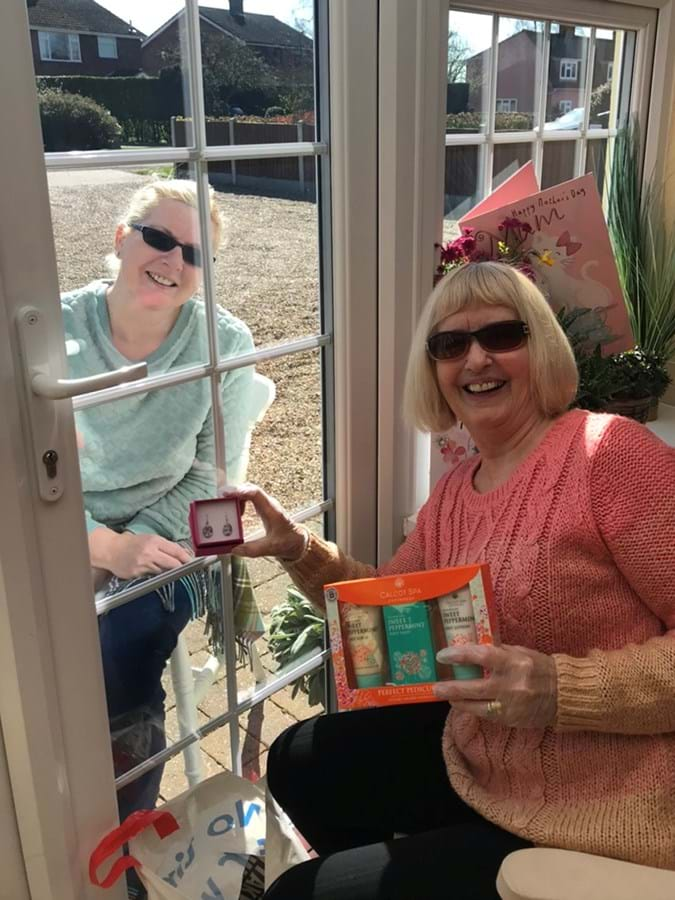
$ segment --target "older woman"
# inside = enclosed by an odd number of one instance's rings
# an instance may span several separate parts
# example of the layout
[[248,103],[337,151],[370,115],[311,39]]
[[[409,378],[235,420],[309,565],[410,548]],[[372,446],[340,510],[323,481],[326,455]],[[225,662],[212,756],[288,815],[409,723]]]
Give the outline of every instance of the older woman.
[[[109,595],[135,579],[143,579],[191,561],[189,540],[188,511],[190,500],[216,494],[214,422],[209,381],[202,379],[88,408],[77,413],[81,473],[92,567],[106,580]],[[195,295],[201,283],[202,259],[195,183],[165,180],[146,184],[133,195],[114,236],[114,280],[99,280],[61,297],[71,378],[112,370],[133,361],[146,360],[151,377],[203,363],[209,355],[205,305]],[[211,584],[207,575],[196,575],[143,596],[102,616],[99,621],[105,679],[117,775],[165,747],[162,671],[189,616],[203,612]],[[241,474],[246,437],[251,425],[252,367],[242,367],[222,377],[222,404],[229,481]],[[217,307],[216,330],[220,357],[240,355],[254,349],[248,326],[224,309]],[[119,791],[120,815],[156,804],[162,770],[161,766]],[[217,249],[223,225],[211,191],[210,210],[212,247]]]
[[641,425],[620,417],[569,410],[578,379],[571,350],[543,296],[522,274],[503,264],[483,261],[454,270],[436,286],[421,317],[409,360],[405,404],[412,424],[439,432],[461,419],[480,451],[444,476],[419,514],[415,529],[388,564],[376,569],[355,561],[290,521],[276,502],[254,487],[241,492],[259,511],[268,536],[237,548],[240,556],[278,555],[299,586],[319,605],[324,582],[487,561],[491,568],[502,645],[459,648],[439,653],[442,662],[480,665],[490,671],[487,679],[441,683],[435,690],[440,703],[366,710],[302,722],[282,735],[268,754],[269,787],[321,857],[289,871],[266,893],[270,900],[299,897],[326,900],[409,900],[414,897],[494,898],[495,878],[503,856],[515,848],[536,844],[575,849],[675,869],[675,566],[675,460],[673,452]]

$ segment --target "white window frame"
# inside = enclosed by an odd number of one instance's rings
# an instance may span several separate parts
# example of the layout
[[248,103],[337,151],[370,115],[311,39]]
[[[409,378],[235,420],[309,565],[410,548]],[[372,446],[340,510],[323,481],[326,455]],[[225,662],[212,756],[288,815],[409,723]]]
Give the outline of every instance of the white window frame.
[[574,107],[572,100],[566,100],[564,99],[559,101],[559,109],[561,115],[565,114],[571,111]]
[[[40,30],[38,33],[38,41],[41,61],[47,61],[69,63],[81,63],[81,52],[79,34],[71,32]],[[53,36],[61,36],[65,35],[67,39],[69,58],[65,59],[53,56],[51,48],[51,40]]]
[[[510,113],[518,111],[518,102],[517,98],[497,98],[496,103],[496,113]],[[506,104],[507,108],[503,108]]]
[[582,60],[576,59],[566,58],[560,60],[559,75],[559,79],[562,81],[577,81],[579,77],[579,67]]
[[[97,35],[97,50],[99,58],[104,59],[118,59],[118,44],[116,36],[104,35]],[[113,52],[105,52],[106,47]]]
[[[673,76],[675,53],[675,0],[638,0],[633,2],[598,0],[570,0],[563,11],[556,9],[555,20],[574,24],[585,23],[597,29],[615,29],[638,32],[634,58],[634,84],[628,112],[637,114],[645,135],[644,171],[663,178],[668,155],[670,116],[674,101]],[[391,366],[402,365],[400,358],[392,362],[392,346],[407,349],[420,302],[419,285],[430,274],[419,262],[429,246],[421,240],[422,228],[431,227],[436,241],[442,240],[442,211],[438,213],[437,200],[443,196],[444,159],[438,160],[433,141],[420,146],[420,155],[408,163],[404,188],[410,180],[426,186],[433,173],[437,173],[436,193],[424,193],[427,210],[402,204],[404,212],[398,224],[389,230],[389,248],[380,246],[381,270],[387,280],[381,286],[381,307],[389,290],[392,312],[399,320],[389,338],[381,343],[381,377],[392,382],[387,409],[380,414],[382,423],[390,412],[395,419],[401,409],[402,389],[389,373]],[[408,430],[380,427],[380,528],[389,528],[388,538],[379,542],[380,559],[384,559],[397,545],[402,532],[428,495],[432,468],[429,436],[418,434],[412,439]],[[583,141],[583,151],[575,155],[575,175],[584,173],[586,140],[614,136],[615,130],[588,128],[588,118],[577,132],[496,132],[494,125],[497,74],[496,56],[489,76],[488,123],[481,133],[469,135],[445,134],[444,145],[479,145],[486,159],[481,194],[485,197],[491,190],[493,148],[500,143],[533,142],[533,156],[538,176],[541,172],[544,146],[547,140],[574,139]],[[412,36],[405,46],[410,59],[411,83],[426,71],[426,88],[418,88],[412,106],[409,93],[402,92],[400,103],[388,106],[388,120],[415,121],[417,128],[434,130],[436,122],[426,118],[436,92],[430,59],[437,53],[435,36],[431,36],[426,47],[419,49]],[[551,19],[551,6],[543,0],[516,0],[515,5],[486,0],[465,0],[437,4],[435,0],[424,0],[425,11],[417,10],[419,20],[442,7],[447,18],[448,6],[466,12],[494,13],[527,20]],[[390,0],[397,9],[391,28],[403,44],[408,24],[408,0]],[[381,147],[402,146],[402,135],[393,127],[381,132]],[[401,251],[409,240],[405,216],[415,223],[415,248],[409,261]],[[390,520],[389,514],[403,512],[404,522]],[[447,23],[438,18],[437,27],[447,32]],[[387,189],[394,190],[398,185],[387,181]],[[498,38],[498,25],[494,31],[495,46]],[[550,27],[545,39],[550,47]],[[389,280],[389,272],[395,272],[396,278]],[[428,220],[437,215],[432,227]],[[550,62],[547,54],[545,72]]]

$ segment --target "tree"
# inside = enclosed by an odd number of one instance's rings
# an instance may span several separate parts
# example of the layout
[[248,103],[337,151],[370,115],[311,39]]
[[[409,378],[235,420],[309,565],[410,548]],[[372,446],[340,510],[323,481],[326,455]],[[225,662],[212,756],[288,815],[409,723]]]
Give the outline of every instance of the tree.
[[311,39],[313,36],[313,4],[312,0],[300,0],[294,6],[292,11],[293,19],[293,27]]
[[448,50],[447,67],[448,83],[464,82],[466,79],[466,61],[472,54],[469,44],[459,33],[450,31],[448,38]]
[[[201,47],[205,110],[206,114],[212,116],[228,115],[231,104],[251,106],[251,101],[242,101],[242,94],[257,95],[257,101],[255,105],[265,107],[275,100],[278,89],[278,81],[273,71],[257,53],[239,41],[219,36],[202,34]],[[164,65],[159,76],[173,76],[182,81],[181,52],[175,48],[162,53]]]

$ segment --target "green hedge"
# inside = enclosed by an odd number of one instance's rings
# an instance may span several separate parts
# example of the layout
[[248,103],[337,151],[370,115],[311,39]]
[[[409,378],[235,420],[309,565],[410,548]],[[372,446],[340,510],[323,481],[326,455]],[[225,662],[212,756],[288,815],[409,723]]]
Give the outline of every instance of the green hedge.
[[74,150],[117,149],[120,145],[122,130],[118,122],[107,110],[90,98],[66,93],[53,89],[42,89],[39,95],[39,104],[44,146],[47,152],[60,152]]
[[[466,131],[475,133],[481,131],[481,122],[486,115],[478,112],[464,112],[446,115],[446,129],[450,131]],[[533,115],[524,113],[511,113],[495,112],[495,129],[499,131],[510,131],[531,130],[533,126]]]
[[183,114],[182,82],[173,77],[109,77],[64,75],[66,76],[41,76],[37,78],[38,90],[55,89],[68,94],[75,94],[91,98],[110,112],[119,122],[122,128],[124,143],[148,143],[157,144],[170,142],[170,116]]

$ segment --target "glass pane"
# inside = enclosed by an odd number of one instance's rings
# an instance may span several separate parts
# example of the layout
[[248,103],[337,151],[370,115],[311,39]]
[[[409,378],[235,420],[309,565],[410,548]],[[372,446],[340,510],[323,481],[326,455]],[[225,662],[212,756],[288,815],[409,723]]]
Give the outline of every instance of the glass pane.
[[[138,22],[131,25],[126,19],[128,4],[111,0],[98,13],[98,29],[107,36],[101,37],[94,33],[38,32],[32,27],[31,36],[34,70],[37,81],[44,147],[46,152],[168,146],[172,143],[172,123],[175,117],[187,117],[189,121],[189,144],[193,144],[190,115],[191,111],[186,56],[183,45],[177,40],[172,40],[173,26],[162,31],[162,36],[142,47],[145,35],[164,25],[170,17],[160,4],[147,4],[149,10],[139,10]],[[28,13],[31,25],[43,23],[45,13],[38,4],[31,4]]]
[[273,382],[276,392],[275,398],[254,430],[251,443],[247,478],[273,494],[290,512],[323,500],[323,473],[321,375],[321,355],[319,350],[307,353],[297,353],[257,365],[257,373]]
[[620,88],[622,77],[622,64],[625,36],[625,32],[596,29],[595,56],[591,96],[589,129],[605,128],[617,128]]
[[541,177],[541,188],[544,189],[568,180],[574,177],[575,169],[575,155],[579,141],[551,141],[544,143],[542,172]]
[[477,146],[447,146],[445,153],[445,193],[443,235],[445,241],[459,233],[457,221],[471,209],[482,197],[483,174],[487,149],[485,145]]
[[451,9],[449,14],[448,31],[448,54],[447,69],[448,81],[446,110],[447,114],[447,133],[479,132],[484,131],[487,121],[492,33],[492,15],[459,12]]
[[[239,144],[313,141],[315,136],[314,63],[314,16],[312,0],[304,0],[275,9],[270,16],[270,3],[247,0],[240,11],[204,6],[200,8],[202,67],[207,123],[207,143],[212,144]],[[156,40],[160,45],[164,39],[163,35]]]
[[316,164],[313,157],[288,158],[211,163],[209,167],[209,177],[216,190],[225,221],[225,239],[215,267],[216,297],[218,302],[248,324],[258,348],[320,332],[319,291],[319,246],[315,182]]
[[592,172],[595,176],[599,194],[602,198],[607,174],[606,167],[608,162],[607,157],[607,153],[608,139],[589,140],[587,143],[586,158],[586,172]]
[[[173,167],[169,165],[153,172],[149,169],[54,170],[47,173],[60,286],[68,302],[65,325],[71,377],[82,377],[115,369],[145,359],[153,376],[208,361],[202,275],[191,248],[201,248],[198,211],[191,205],[196,197],[194,183],[172,180]],[[188,246],[166,249],[169,236]],[[213,205],[221,207],[216,194]]]
[[516,144],[498,144],[494,146],[493,172],[492,185],[493,190],[518,170],[522,166],[532,158],[532,145],[528,143],[518,143]]
[[[99,632],[116,775],[121,775],[165,747],[163,670],[183,630],[197,616],[202,634],[208,621],[209,640],[222,643],[222,602],[216,585],[199,571],[155,590],[143,584],[148,578],[187,563],[193,558],[188,521],[190,500],[215,496],[216,482],[210,380],[203,379],[78,410],[75,415],[92,572],[98,600],[110,600],[133,588],[141,591],[138,597],[99,616]],[[120,813],[127,814],[140,806],[152,808],[157,798],[158,783],[147,775],[119,795],[125,804]]]
[[536,123],[539,103],[538,94],[541,81],[540,72],[544,40],[544,22],[499,17],[498,68],[495,119],[495,131],[530,130]]
[[545,130],[578,130],[583,126],[584,114],[584,99],[588,73],[587,68],[590,38],[590,28],[565,24],[551,24],[550,51]]

